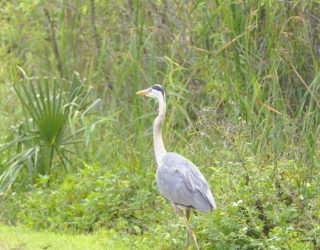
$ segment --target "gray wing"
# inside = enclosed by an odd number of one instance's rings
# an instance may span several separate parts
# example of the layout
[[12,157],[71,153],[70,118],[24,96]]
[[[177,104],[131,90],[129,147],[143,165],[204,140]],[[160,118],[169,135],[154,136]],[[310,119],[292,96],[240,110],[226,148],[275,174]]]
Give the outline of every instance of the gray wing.
[[176,153],[167,153],[163,158],[161,164],[157,170],[157,185],[162,195],[167,199],[176,204],[183,205],[183,206],[196,208],[202,212],[207,213],[216,208],[215,202],[207,182],[197,167],[190,161]]

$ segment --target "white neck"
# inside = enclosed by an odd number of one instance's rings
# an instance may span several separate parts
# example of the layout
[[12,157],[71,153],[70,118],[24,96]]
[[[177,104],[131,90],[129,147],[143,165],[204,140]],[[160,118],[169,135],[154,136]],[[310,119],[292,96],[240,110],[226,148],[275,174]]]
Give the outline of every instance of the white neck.
[[166,104],[164,99],[163,96],[157,98],[159,102],[159,112],[157,117],[155,118],[153,126],[153,132],[154,150],[156,159],[158,167],[160,166],[162,158],[166,153],[162,137],[162,125],[165,117],[166,109]]

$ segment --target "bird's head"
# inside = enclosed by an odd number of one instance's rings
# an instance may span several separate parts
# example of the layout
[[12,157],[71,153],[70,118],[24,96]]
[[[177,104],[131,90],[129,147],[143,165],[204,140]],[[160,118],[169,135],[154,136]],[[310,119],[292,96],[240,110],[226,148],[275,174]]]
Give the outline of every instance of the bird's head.
[[165,99],[166,94],[162,86],[158,84],[156,84],[151,87],[140,91],[136,92],[137,95],[145,96],[155,98],[159,100],[161,99]]

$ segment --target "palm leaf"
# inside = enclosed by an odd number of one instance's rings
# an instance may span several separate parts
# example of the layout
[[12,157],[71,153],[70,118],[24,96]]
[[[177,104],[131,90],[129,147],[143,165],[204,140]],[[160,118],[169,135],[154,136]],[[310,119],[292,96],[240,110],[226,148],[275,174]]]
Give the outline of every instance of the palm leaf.
[[22,167],[24,162],[33,155],[34,151],[33,147],[15,156],[15,158],[9,161],[11,162],[7,170],[3,172],[0,176],[0,190],[1,192],[5,192],[12,185],[16,179]]
[[[78,74],[74,74],[71,81],[52,78],[26,78],[13,86],[18,97],[25,112],[25,123],[30,125],[28,130],[23,131],[24,136],[21,136],[1,146],[0,147],[0,152],[4,151],[9,148],[18,143],[23,145],[23,153],[18,153],[4,164],[7,168],[0,177],[0,188],[5,189],[11,186],[23,166],[28,166],[29,173],[38,173],[50,175],[56,160],[60,162],[66,171],[69,171],[72,162],[72,158],[76,153],[72,151],[72,147],[76,144],[84,142],[83,134],[85,133],[86,128],[83,124],[84,117],[99,103],[99,100],[90,101],[92,92],[90,88],[86,88],[83,83]],[[94,126],[111,119],[103,119],[93,122]],[[71,132],[71,124],[74,131],[74,133]],[[31,118],[33,122],[27,122]],[[27,161],[32,162],[27,165]]]

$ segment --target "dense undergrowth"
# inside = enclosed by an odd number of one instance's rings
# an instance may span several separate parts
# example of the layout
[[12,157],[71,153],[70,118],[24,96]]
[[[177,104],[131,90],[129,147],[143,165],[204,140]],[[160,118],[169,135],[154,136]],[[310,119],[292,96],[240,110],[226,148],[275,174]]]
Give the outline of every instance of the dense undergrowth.
[[[218,249],[242,247],[252,249],[263,249],[267,248],[280,249],[314,249],[320,244],[319,209],[319,181],[311,183],[303,183],[301,177],[305,169],[292,161],[284,162],[279,162],[277,166],[273,165],[257,166],[252,159],[247,159],[246,166],[252,182],[248,184],[247,179],[240,162],[230,162],[225,166],[209,166],[206,172],[215,194],[219,207],[218,211],[209,215],[203,215],[197,214],[192,217],[192,224],[203,249],[211,249],[213,245]],[[159,196],[154,182],[149,186],[144,184],[145,177],[137,175],[130,175],[124,170],[120,173],[111,168],[85,165],[79,173],[66,175],[62,182],[53,183],[47,188],[48,176],[41,176],[32,190],[25,192],[15,192],[10,194],[2,206],[2,217],[9,224],[23,224],[36,229],[50,230],[60,232],[95,232],[102,228],[115,230],[122,234],[130,234],[139,235],[151,232],[164,240],[163,247],[176,248],[181,248],[183,244],[184,228],[182,220],[176,219],[168,204]]]
[[[44,228],[64,231],[85,232],[90,232],[95,229],[104,228],[127,231],[129,233],[140,233],[148,227],[145,221],[151,220],[158,221],[156,215],[159,211],[160,205],[156,206],[157,199],[157,195],[151,187],[139,188],[143,179],[142,177],[137,175],[132,178],[128,179],[125,168],[121,173],[112,173],[108,168],[95,165],[90,166],[88,165],[75,174],[67,175],[62,182],[51,183],[49,188],[47,185],[48,176],[40,176],[38,182],[33,189],[28,192],[22,194],[16,193],[12,194],[11,201],[14,205],[10,209],[11,213],[5,216],[13,223],[20,222],[36,228]],[[17,195],[24,195],[17,199]],[[18,200],[18,205],[13,202]]]
[[[160,235],[164,242],[162,248],[183,248],[183,225],[159,194],[155,182],[155,165],[152,147],[151,125],[156,111],[155,102],[135,98],[135,91],[155,83],[161,83],[167,91],[167,116],[163,130],[167,149],[184,155],[196,163],[209,181],[217,201],[218,212],[203,216],[193,216],[192,225],[203,248],[212,249],[213,244],[218,249],[233,248],[318,249],[320,244],[319,151],[319,31],[320,6],[317,1],[166,1],[98,1],[90,0],[38,1],[1,1],[0,6],[0,94],[0,146],[1,220],[11,224],[25,224],[31,227],[56,231],[89,232],[103,228],[114,229],[122,233]],[[67,82],[72,82],[75,71],[79,72],[83,92],[90,90],[89,104],[82,109],[81,94],[71,95]],[[18,83],[27,76],[48,79],[47,83],[31,80],[24,93],[31,96],[29,100],[19,97]],[[56,112],[59,124],[48,129],[37,122],[37,117],[42,116],[45,124],[51,124],[52,118],[43,113],[52,110]],[[55,81],[63,83],[60,94],[55,90]]]

